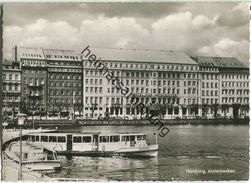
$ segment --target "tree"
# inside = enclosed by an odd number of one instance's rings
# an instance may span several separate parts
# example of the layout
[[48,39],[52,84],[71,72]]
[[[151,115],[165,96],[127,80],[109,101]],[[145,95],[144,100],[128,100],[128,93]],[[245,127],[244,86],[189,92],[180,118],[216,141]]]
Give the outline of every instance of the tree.
[[229,108],[229,105],[227,104],[223,104],[220,106],[224,114],[224,118],[226,118],[226,113]]
[[199,108],[198,104],[192,104],[191,107],[191,113],[194,114],[195,118],[198,113],[198,108]]
[[242,106],[241,104],[241,109],[244,110],[244,117],[247,117],[247,115],[246,115],[249,111],[249,104],[243,104]]
[[238,118],[239,116],[239,110],[241,106],[240,104],[232,104],[233,110],[233,118]]
[[202,104],[202,113],[203,117],[207,118],[207,117],[209,106],[208,104]]
[[56,108],[58,109],[59,113],[60,121],[61,119],[61,113],[63,109],[64,105],[65,104],[60,103],[56,103]]
[[90,104],[92,105],[91,107],[92,115],[92,119],[94,116],[94,111],[97,110],[97,104],[95,103]]
[[80,116],[82,115],[83,107],[84,107],[82,103],[77,103],[76,106],[79,113],[79,117]]
[[214,118],[217,118],[218,111],[220,107],[221,106],[217,103],[211,105],[211,109],[212,109],[214,114]]

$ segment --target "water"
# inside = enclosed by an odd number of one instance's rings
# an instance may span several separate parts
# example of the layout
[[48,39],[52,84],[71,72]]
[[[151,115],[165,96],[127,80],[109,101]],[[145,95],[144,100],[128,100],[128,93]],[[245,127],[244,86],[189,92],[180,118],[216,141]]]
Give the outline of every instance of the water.
[[[63,168],[61,172],[51,174],[52,177],[62,177],[84,179],[89,178],[109,180],[129,180],[133,181],[137,180],[144,181],[157,180],[161,181],[168,180],[240,180],[247,180],[249,175],[249,125],[226,125],[206,126],[200,125],[196,126],[190,125],[181,125],[179,126],[171,126],[169,134],[162,138],[158,137],[159,151],[159,156],[155,158],[149,158],[145,159],[139,158],[107,157],[75,157],[68,159],[62,156]],[[124,132],[143,132],[147,134],[150,142],[155,143],[155,138],[153,134],[157,127],[151,126],[102,126],[98,127],[82,127],[79,129],[59,129],[65,131],[71,131],[115,133]],[[209,169],[219,170],[220,169],[224,170],[228,169],[234,171],[234,173],[207,173]],[[189,170],[196,170],[198,173],[188,173]],[[204,169],[205,174],[201,173]]]

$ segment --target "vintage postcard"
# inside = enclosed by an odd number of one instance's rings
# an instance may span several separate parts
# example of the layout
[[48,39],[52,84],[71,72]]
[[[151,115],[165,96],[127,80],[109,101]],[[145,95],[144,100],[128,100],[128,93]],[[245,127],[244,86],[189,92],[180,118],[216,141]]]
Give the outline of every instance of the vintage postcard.
[[105,2],[17,2],[13,3],[3,2],[1,6],[1,55],[1,116],[1,180],[6,181],[144,181],[247,181],[249,177],[249,51],[250,4],[246,2]]

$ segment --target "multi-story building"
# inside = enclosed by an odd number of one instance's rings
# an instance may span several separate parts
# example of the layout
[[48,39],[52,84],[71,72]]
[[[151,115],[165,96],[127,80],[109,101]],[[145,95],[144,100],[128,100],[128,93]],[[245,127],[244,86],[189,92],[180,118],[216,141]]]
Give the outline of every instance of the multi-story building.
[[[208,112],[211,117],[217,112],[217,114],[222,116],[229,117],[243,117],[248,115],[249,93],[249,67],[240,62],[238,59],[229,57],[205,57],[200,56],[196,57],[191,57],[200,64],[202,89],[201,93],[202,99],[202,105],[205,104],[203,108],[207,108]],[[206,111],[205,109],[201,111]]]
[[8,115],[12,115],[12,116],[19,111],[21,94],[21,75],[20,64],[11,60],[4,60],[2,64],[3,71],[2,74],[3,84],[2,88],[3,94],[3,110],[4,114]]
[[46,109],[47,87],[46,83],[47,71],[46,61],[44,56],[42,50],[38,48],[19,48],[15,47],[14,51],[15,55],[15,60],[21,64],[21,72],[22,76],[21,83],[22,88],[21,97],[22,97],[21,104],[21,110],[26,113],[31,114],[38,114],[36,115],[43,113],[45,114]]
[[79,113],[82,114],[83,107],[82,102],[82,92],[83,88],[82,83],[83,85],[82,78],[83,77],[82,70],[82,62],[79,56],[77,56],[74,52],[70,50],[66,50],[44,49],[43,51],[46,59],[48,69],[47,80],[48,87],[47,96],[47,102],[49,111],[53,112],[59,112],[63,115],[68,116],[70,112],[71,115]]
[[24,108],[28,111],[33,111],[36,113],[46,113],[49,115],[55,115],[59,113],[69,116],[70,111],[72,115],[75,111],[81,113],[83,109],[82,106],[82,62],[78,56],[72,51],[66,50],[47,49],[37,48],[25,48],[23,47],[19,48],[15,47],[14,51],[15,59],[21,63],[22,77],[22,104]]
[[[199,87],[199,68],[198,63],[185,54],[180,52],[153,51],[143,50],[123,50],[101,49],[92,49],[93,53],[95,53],[97,57],[100,57],[111,73],[120,78],[124,85],[128,87],[131,93],[139,97],[142,103],[146,104],[155,103],[159,103],[164,107],[163,114],[165,118],[182,117],[193,115],[197,115],[199,111],[197,107],[196,111],[193,106],[200,104]],[[122,117],[129,116],[140,117],[140,112],[133,106],[129,105],[125,98],[115,87],[112,83],[109,83],[107,79],[87,59],[83,65],[84,90],[83,92],[85,111],[84,109],[85,117],[94,117],[103,116],[106,111],[112,116],[118,116]],[[87,52],[82,54],[89,54]]]
[[129,93],[137,97],[144,105],[159,104],[163,117],[167,119],[174,118],[188,118],[194,116],[213,117],[217,115],[232,117],[240,116],[246,116],[248,111],[249,93],[249,85],[248,78],[250,70],[235,58],[213,57],[190,57],[183,52],[139,50],[107,49],[89,48],[81,55],[69,50],[44,49],[40,48],[16,48],[14,49],[15,63],[21,62],[21,106],[28,111],[41,112],[47,112],[48,115],[57,114],[68,116],[72,114],[82,115],[87,118],[105,116],[109,115],[113,117],[130,118],[140,118],[141,114],[140,110],[128,100],[104,74],[91,63],[85,55],[92,53],[103,63],[112,75],[119,78],[123,85],[129,89]]

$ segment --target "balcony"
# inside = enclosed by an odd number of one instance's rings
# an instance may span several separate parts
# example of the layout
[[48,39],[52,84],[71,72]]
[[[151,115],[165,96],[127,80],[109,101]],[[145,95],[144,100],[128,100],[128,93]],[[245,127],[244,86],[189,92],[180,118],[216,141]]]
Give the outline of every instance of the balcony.
[[31,97],[41,97],[43,96],[39,93],[32,93],[28,96]]
[[28,86],[31,87],[38,88],[42,88],[44,85],[44,83],[29,83]]
[[133,94],[137,97],[163,97],[174,98],[178,97],[178,94],[148,94],[136,93],[138,94]]

